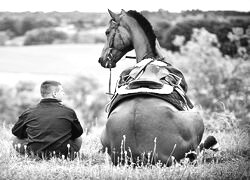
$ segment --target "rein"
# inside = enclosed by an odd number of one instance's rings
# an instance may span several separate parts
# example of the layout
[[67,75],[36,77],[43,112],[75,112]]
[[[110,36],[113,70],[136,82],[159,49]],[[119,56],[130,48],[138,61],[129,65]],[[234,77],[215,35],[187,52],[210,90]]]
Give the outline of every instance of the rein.
[[[111,93],[111,87],[112,73],[112,69],[110,65],[109,67],[109,84],[108,82],[109,89],[107,93],[105,94],[113,96],[115,94]],[[111,64],[111,61],[113,56],[111,52],[113,48],[110,48],[109,53],[107,57],[109,62],[109,64]]]
[[111,93],[111,85],[112,75],[112,71],[110,67],[109,70],[109,91],[105,94],[113,96],[115,94]]
[[[106,94],[111,96],[115,95],[111,92],[111,88],[112,74],[112,68],[109,68],[109,80],[108,84],[109,88],[107,93]],[[125,56],[125,58],[136,59],[136,57],[132,56]],[[112,53],[110,53],[109,53],[108,59],[109,59],[110,63],[111,61],[111,57],[110,59],[109,56],[112,56]],[[111,49],[110,51],[111,52],[112,48]]]

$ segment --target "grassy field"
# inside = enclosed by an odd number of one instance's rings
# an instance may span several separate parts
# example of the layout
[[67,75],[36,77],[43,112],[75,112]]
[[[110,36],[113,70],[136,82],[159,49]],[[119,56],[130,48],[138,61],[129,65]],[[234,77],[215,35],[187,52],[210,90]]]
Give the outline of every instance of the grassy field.
[[[200,156],[197,161],[197,165],[186,164],[182,165],[176,165],[169,167],[150,166],[133,168],[129,166],[120,166],[116,167],[112,166],[108,155],[99,153],[98,151],[101,147],[99,136],[100,128],[88,135],[84,134],[83,137],[83,145],[80,151],[81,152],[79,157],[73,161],[64,160],[55,158],[50,160],[36,160],[25,157],[20,157],[13,149],[11,143],[11,136],[10,127],[5,127],[3,124],[0,128],[0,179],[72,179],[250,179],[250,168],[249,153],[247,156],[247,149],[249,152],[249,135],[247,131],[240,130],[236,129],[231,132],[222,132],[208,133],[215,136],[220,144],[221,150],[215,153],[208,153],[204,159],[209,162],[202,161]],[[203,136],[206,137],[207,133]]]

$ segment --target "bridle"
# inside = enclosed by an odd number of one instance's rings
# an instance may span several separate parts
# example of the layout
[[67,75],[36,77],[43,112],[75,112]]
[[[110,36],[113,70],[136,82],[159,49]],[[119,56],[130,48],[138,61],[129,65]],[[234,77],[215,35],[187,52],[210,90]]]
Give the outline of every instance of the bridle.
[[112,96],[113,96],[113,93],[111,93],[111,86],[112,74],[111,65],[113,56],[112,51],[114,48],[115,50],[114,45],[114,41],[117,29],[118,29],[119,25],[118,23],[114,24],[117,25],[113,28],[115,28],[115,33],[112,34],[111,40],[109,44],[108,55],[107,55],[109,70],[109,89],[108,93],[105,93]]
[[114,47],[114,42],[116,34],[118,34],[121,41],[124,46],[125,44],[120,33],[118,28],[120,25],[120,24],[114,21],[113,22],[115,23],[115,27],[111,28],[115,30],[115,31],[112,35],[109,45],[108,53],[107,58],[109,63],[109,67],[111,67],[112,59],[113,57],[112,50],[115,50],[120,51],[120,50]]
[[114,57],[112,53],[113,50],[122,51],[114,47],[114,42],[116,34],[118,34],[121,41],[124,46],[125,44],[120,33],[118,28],[120,24],[114,21],[113,22],[115,23],[115,27],[111,28],[115,30],[115,31],[112,35],[109,45],[108,54],[107,56],[109,69],[110,73],[109,74],[109,89],[108,93],[105,94],[112,95],[114,94],[112,93],[111,92],[111,84],[112,72],[111,68],[112,70],[111,65],[113,56]]

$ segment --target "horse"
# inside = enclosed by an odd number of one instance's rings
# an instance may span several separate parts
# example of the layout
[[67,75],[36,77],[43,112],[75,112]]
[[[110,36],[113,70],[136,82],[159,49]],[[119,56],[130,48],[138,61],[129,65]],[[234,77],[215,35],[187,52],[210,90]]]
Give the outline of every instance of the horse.
[[155,164],[159,162],[168,166],[172,164],[174,158],[178,161],[185,157],[185,154],[191,151],[195,151],[201,141],[204,130],[204,126],[201,114],[193,109],[192,104],[186,96],[187,86],[184,76],[181,72],[166,61],[161,53],[161,49],[151,24],[141,13],[132,10],[128,11],[123,10],[118,14],[108,10],[110,17],[109,26],[105,32],[107,39],[99,59],[101,66],[105,68],[115,68],[118,61],[128,52],[134,49],[135,51],[137,64],[133,67],[125,70],[121,73],[116,90],[116,92],[112,99],[108,114],[106,125],[101,135],[101,142],[103,146],[103,151],[107,150],[114,165],[127,162],[145,164],[149,162]]

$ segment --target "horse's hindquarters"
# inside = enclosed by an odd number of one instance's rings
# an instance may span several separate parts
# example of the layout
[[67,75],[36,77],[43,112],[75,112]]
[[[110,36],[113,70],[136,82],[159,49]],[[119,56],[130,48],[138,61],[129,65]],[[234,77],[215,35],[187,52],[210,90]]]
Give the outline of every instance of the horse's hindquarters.
[[201,140],[204,128],[202,120],[198,115],[199,114],[180,111],[173,111],[169,108],[168,103],[163,100],[152,97],[142,96],[124,101],[117,106],[110,115],[106,127],[105,132],[102,137],[104,146],[107,146],[113,153],[115,152],[118,154],[112,156],[120,156],[122,139],[123,141],[123,145],[129,153],[131,151],[133,157],[140,156],[147,153],[152,152],[159,161],[160,159],[163,163],[167,161],[171,152],[176,144],[173,154],[177,160],[184,157],[185,153],[191,149],[195,149]]

